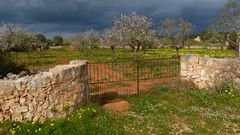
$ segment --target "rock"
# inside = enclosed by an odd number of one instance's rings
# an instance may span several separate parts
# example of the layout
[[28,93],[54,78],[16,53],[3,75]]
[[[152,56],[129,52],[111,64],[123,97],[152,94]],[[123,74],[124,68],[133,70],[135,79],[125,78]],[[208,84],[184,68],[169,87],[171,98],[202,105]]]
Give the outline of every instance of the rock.
[[2,110],[3,112],[9,109],[9,104],[8,103],[4,103],[3,105],[2,103]]
[[[42,72],[35,74],[28,75],[28,71],[22,71],[20,74],[16,75],[10,72],[5,79],[7,80],[0,79],[0,120],[5,120],[22,121],[20,122],[29,121],[44,121],[49,118],[54,119],[58,118],[62,118],[67,115],[64,109],[64,104],[65,102],[69,103],[70,107],[70,111],[83,104],[85,101],[87,94],[85,91],[87,91],[85,86],[87,82],[81,79],[86,77],[86,63],[76,61],[71,63],[73,64],[59,66],[58,68],[54,68],[48,71]],[[51,112],[53,107],[56,107],[57,112]]]
[[39,114],[35,114],[37,115],[33,118],[33,121],[38,121],[41,115],[42,114],[37,113]]
[[26,116],[25,117],[26,120],[31,121],[32,121],[33,115],[31,112],[27,112]]
[[19,104],[15,104],[9,107],[12,109],[9,111],[13,111],[10,113],[15,114],[20,114],[21,112],[20,108],[21,108]]
[[51,119],[54,118],[54,113],[52,111],[48,111],[46,115],[46,117]]
[[34,108],[33,103],[29,103],[29,111],[32,112],[33,112]]
[[11,120],[10,112],[4,112],[3,115],[5,122],[7,120]]
[[180,75],[184,77],[186,77],[188,72],[189,71],[185,71],[181,70]]
[[23,119],[22,115],[18,114],[20,115],[13,114],[15,115],[12,115],[12,119],[13,121],[17,121],[21,122]]
[[4,117],[3,118],[3,114],[4,113],[0,112],[0,121],[3,121]]
[[26,98],[22,97],[20,99],[20,104],[23,105],[24,105],[25,101],[26,103]]
[[13,80],[17,78],[17,75],[12,73],[8,73],[7,75],[7,79]]
[[20,112],[27,112],[28,111],[28,107],[26,106],[21,106],[20,108]]
[[111,101],[110,101],[107,103],[103,105],[103,107],[104,109],[113,111],[122,112],[127,111],[129,108],[129,103],[126,101],[120,99],[116,99]]
[[21,71],[17,76],[17,78],[21,78],[21,77],[29,75],[28,74],[28,72],[26,71]]

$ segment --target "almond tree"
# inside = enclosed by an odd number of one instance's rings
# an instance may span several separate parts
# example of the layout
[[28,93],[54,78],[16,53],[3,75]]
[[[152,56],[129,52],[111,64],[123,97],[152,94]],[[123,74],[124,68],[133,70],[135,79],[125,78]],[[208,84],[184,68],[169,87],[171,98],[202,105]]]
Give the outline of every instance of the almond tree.
[[91,49],[92,49],[98,46],[99,45],[100,37],[98,32],[97,32],[93,29],[90,30],[83,33],[84,39],[85,39],[87,43],[90,48]]
[[[227,40],[230,44],[231,45],[235,48],[237,55],[237,56],[240,60],[240,1],[238,0],[229,0],[228,3],[227,3],[219,10],[220,20],[225,28],[223,29],[226,30],[227,30]],[[236,35],[236,39],[235,40],[231,38],[231,35]]]
[[74,35],[69,38],[68,37],[68,42],[75,47],[82,51],[83,50],[87,48],[92,49],[99,45],[100,39],[99,34],[94,30],[89,30],[89,31],[78,33]]
[[87,47],[85,45],[87,44],[85,42],[83,33],[78,33],[74,35],[69,38],[68,37],[68,42],[73,46],[81,51],[85,48]]
[[135,61],[137,58],[138,52],[141,46],[143,49],[147,42],[151,41],[154,36],[154,31],[151,29],[152,25],[152,19],[150,19],[145,16],[140,16],[138,15],[134,12],[133,12],[129,14],[123,14],[119,17],[115,19],[114,23],[114,27],[120,31],[119,34],[122,39],[123,45],[129,45],[134,51],[135,57]]
[[1,50],[5,51],[10,49],[13,45],[13,44],[15,33],[17,29],[18,28],[14,27],[16,26],[10,23],[6,23],[8,24],[4,24],[0,29],[0,46]]
[[111,27],[113,28],[106,29],[104,32],[103,39],[103,43],[107,45],[108,46],[110,46],[112,53],[112,60],[115,61],[115,50],[116,46],[120,46],[122,42],[122,37],[120,31],[120,30],[115,27]]
[[39,46],[41,46],[41,41],[37,39],[36,35],[32,33],[28,32],[16,27],[12,24],[8,23],[10,24],[4,24],[0,29],[0,44],[1,50],[6,51],[30,51],[34,50]]

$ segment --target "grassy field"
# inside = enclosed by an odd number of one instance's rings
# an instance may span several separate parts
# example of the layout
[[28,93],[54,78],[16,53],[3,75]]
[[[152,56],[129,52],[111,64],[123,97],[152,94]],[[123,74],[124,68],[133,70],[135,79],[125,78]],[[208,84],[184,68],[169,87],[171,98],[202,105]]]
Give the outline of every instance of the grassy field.
[[235,97],[231,97],[227,95],[211,94],[203,90],[192,90],[185,92],[178,92],[161,87],[157,87],[147,93],[139,95],[141,96],[121,97],[121,98],[126,99],[131,105],[129,111],[120,113],[103,110],[98,104],[89,104],[77,110],[64,119],[53,121],[48,121],[44,123],[33,123],[29,122],[23,124],[11,122],[0,122],[0,134],[14,134],[25,135],[29,134],[48,135],[71,135],[80,134],[93,135],[97,134],[106,135],[114,135],[118,134],[121,135],[125,134],[130,135],[164,134],[162,135],[170,134],[200,134],[198,135],[207,134],[211,135],[220,134],[240,134],[240,95],[235,95]]
[[[56,50],[51,50],[51,49],[38,52],[18,52],[12,53],[12,55],[17,63],[25,64],[29,69],[46,69],[50,67],[52,67],[57,64],[67,63],[69,61],[75,59],[79,59],[93,61],[109,61],[112,59],[111,54],[111,50],[109,49],[104,48],[94,49],[91,51],[80,51],[67,48],[69,47],[64,47],[64,48]],[[234,51],[230,50],[224,50],[204,49],[181,49],[180,54],[199,54],[203,56],[207,55],[211,57],[234,57]],[[150,49],[145,52],[141,51],[139,52],[139,56],[141,59],[156,58],[162,58],[171,57],[175,56],[175,49],[166,48],[164,49]],[[124,59],[128,58],[133,59],[133,52],[125,49],[116,49],[116,58],[119,59]]]

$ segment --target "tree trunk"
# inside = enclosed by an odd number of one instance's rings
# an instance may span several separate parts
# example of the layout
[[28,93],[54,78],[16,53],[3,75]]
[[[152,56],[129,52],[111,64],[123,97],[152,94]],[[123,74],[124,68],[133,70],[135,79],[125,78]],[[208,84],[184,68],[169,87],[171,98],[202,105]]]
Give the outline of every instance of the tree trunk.
[[176,55],[178,58],[179,54],[179,47],[176,47]]
[[112,54],[112,61],[115,61],[115,47],[113,46],[111,46]]
[[146,52],[146,46],[142,46],[142,49],[145,55]]
[[112,45],[111,47],[112,53],[112,69],[115,70],[115,46]]
[[140,45],[137,46],[137,51],[141,50],[140,49]]
[[134,61],[137,61],[138,59],[138,50],[136,49],[134,49]]

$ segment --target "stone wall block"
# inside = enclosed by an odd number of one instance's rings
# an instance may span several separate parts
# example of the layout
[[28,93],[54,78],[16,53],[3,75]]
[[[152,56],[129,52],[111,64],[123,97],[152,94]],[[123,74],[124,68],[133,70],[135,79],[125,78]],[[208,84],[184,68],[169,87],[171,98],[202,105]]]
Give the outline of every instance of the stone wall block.
[[187,63],[183,62],[182,62],[180,66],[181,66],[181,70],[187,70],[188,66]]
[[1,106],[3,112],[7,111],[10,107],[8,103],[6,102],[4,102]]
[[51,74],[47,72],[45,73],[43,73],[39,75],[37,75],[31,80],[30,81],[28,84],[28,86],[30,89],[33,88],[40,88],[50,86],[51,82]]
[[[234,60],[232,59],[221,59],[205,57],[200,57],[197,55],[183,55],[185,56],[181,56],[181,69],[180,74],[181,78],[189,80],[193,79],[193,81],[196,85],[197,86],[201,88],[206,88],[206,87],[214,85],[214,80],[219,79],[222,77],[226,76],[226,74],[224,74],[221,76],[217,78],[216,78],[220,71],[224,69],[229,68],[226,63],[227,62]],[[187,64],[187,70],[186,67],[186,62]]]
[[[1,107],[0,116],[0,120],[28,121],[44,121],[49,118],[53,119],[60,118],[66,116],[66,112],[64,110],[64,105],[66,102],[69,103],[72,108],[78,107],[84,103],[87,95],[86,91],[87,80],[86,82],[87,74],[87,61],[82,61],[77,60],[75,61],[71,61],[69,65],[60,65],[55,67],[46,72],[39,73],[34,75],[24,77],[13,80],[0,80],[0,109]],[[53,108],[57,110],[57,112],[52,112]]]

